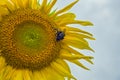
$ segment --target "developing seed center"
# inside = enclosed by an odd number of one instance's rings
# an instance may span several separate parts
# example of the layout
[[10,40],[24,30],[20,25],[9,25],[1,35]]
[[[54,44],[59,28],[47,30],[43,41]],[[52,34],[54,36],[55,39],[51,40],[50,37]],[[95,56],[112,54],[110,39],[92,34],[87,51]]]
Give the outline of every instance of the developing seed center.
[[45,48],[47,40],[49,40],[47,36],[47,34],[45,30],[44,31],[44,26],[42,24],[38,24],[34,22],[30,21],[27,21],[18,25],[16,26],[18,26],[14,32],[14,40],[17,41],[18,44],[17,45],[21,46],[19,45],[26,47],[28,49],[36,49],[43,50],[41,49]]
[[22,68],[26,68],[32,70],[39,70],[47,66],[59,56],[60,46],[59,42],[56,41],[56,32],[53,27],[56,25],[52,22],[51,21],[48,16],[46,16],[43,14],[38,10],[24,9],[26,10],[19,10],[15,11],[12,13],[4,17],[4,18],[1,24],[0,35],[0,47],[2,51],[2,54],[1,54],[5,59],[7,64],[15,68],[21,69]]

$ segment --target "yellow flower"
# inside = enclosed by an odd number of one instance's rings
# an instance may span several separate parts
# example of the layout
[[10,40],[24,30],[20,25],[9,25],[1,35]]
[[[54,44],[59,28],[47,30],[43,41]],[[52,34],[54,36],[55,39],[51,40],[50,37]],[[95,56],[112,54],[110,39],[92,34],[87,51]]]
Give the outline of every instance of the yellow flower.
[[93,64],[91,60],[94,57],[90,56],[87,56],[79,52],[72,48],[73,47],[83,50],[85,50],[84,49],[93,51],[89,46],[88,41],[87,43],[86,38],[89,39],[94,40],[93,36],[89,33],[80,29],[73,27],[68,24],[79,24],[83,26],[90,26],[94,25],[91,22],[87,21],[76,20],[75,17],[76,17],[74,13],[71,13],[67,12],[72,6],[78,2],[78,0],[76,0],[67,6],[62,9],[58,10],[52,10],[52,8],[56,2],[58,0],[50,0],[48,3],[48,0],[43,0],[41,4],[38,0],[0,0],[0,80],[65,80],[65,76],[68,80],[72,79],[76,80],[76,79],[72,74],[67,63],[63,60],[65,60],[69,61],[85,69],[90,70],[87,68],[77,60],[79,60],[83,59]]

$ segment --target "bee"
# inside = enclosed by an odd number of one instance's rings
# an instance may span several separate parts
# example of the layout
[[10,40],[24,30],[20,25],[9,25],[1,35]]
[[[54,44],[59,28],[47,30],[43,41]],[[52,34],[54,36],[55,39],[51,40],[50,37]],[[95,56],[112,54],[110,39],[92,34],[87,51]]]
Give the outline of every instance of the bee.
[[57,29],[56,32],[56,41],[59,41],[64,39],[65,35],[65,30],[63,31]]

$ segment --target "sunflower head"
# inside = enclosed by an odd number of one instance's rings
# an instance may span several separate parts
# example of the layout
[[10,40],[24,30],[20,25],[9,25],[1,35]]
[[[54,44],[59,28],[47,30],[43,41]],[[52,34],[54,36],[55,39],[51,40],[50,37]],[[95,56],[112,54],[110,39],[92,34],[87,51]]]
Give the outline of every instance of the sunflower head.
[[[53,7],[57,0],[51,0],[49,3],[48,0],[43,0],[40,4],[39,0],[1,0],[0,3],[0,63],[0,80],[6,80],[10,79],[12,80],[16,80],[19,78],[16,76],[20,76],[21,80],[28,80],[32,79],[39,80],[58,80],[56,79],[64,80],[66,76],[69,79],[74,78],[72,79],[76,79],[73,77],[67,64],[64,60],[67,60],[71,62],[76,64],[81,67],[88,70],[88,68],[87,68],[81,64],[78,60],[81,59],[85,60],[91,63],[92,63],[91,59],[94,57],[88,56],[87,56],[72,48],[73,47],[83,50],[84,49],[93,51],[89,46],[88,41],[87,43],[86,38],[89,39],[94,40],[93,35],[83,30],[76,28],[72,26],[67,26],[70,24],[78,24],[84,26],[89,26],[93,25],[91,22],[87,21],[76,20],[75,17],[76,17],[74,13],[71,13],[67,12],[72,6],[78,2],[78,0],[75,1],[70,4],[62,9],[58,10],[53,10],[52,12],[52,7]],[[44,76],[47,78],[45,78],[40,74],[44,75],[47,73],[50,75]],[[13,72],[13,74],[17,77],[13,77],[11,72]],[[27,78],[24,77],[24,74],[27,75]],[[56,75],[56,77],[52,77],[52,75]],[[42,77],[40,77],[36,76],[38,75]]]

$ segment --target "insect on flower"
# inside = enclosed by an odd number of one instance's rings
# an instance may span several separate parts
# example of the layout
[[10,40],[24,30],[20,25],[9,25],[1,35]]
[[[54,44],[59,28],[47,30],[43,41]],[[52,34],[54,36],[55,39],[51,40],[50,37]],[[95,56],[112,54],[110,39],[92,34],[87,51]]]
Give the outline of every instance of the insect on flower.
[[65,35],[65,31],[57,30],[56,36],[56,40],[59,41],[64,39]]

